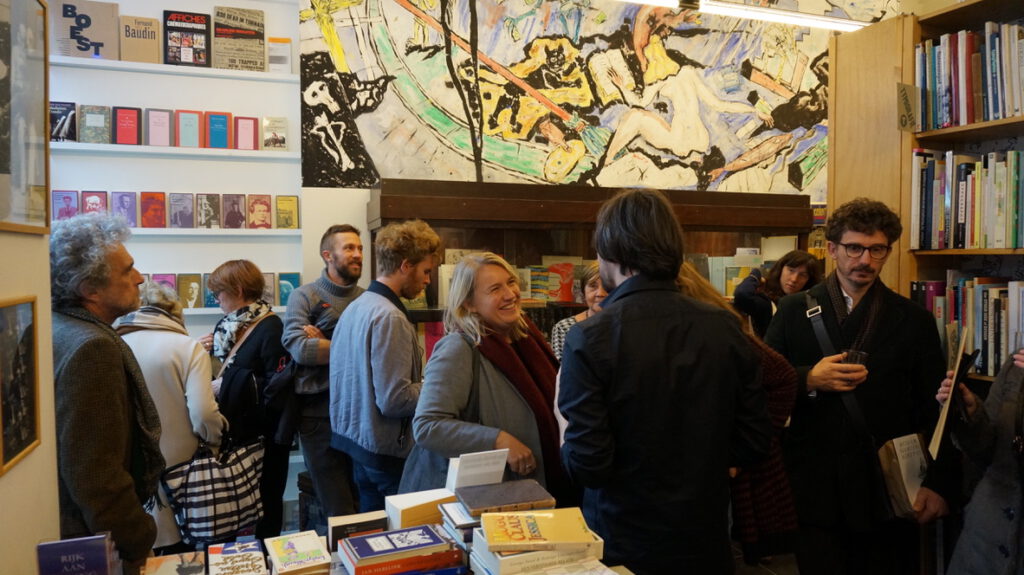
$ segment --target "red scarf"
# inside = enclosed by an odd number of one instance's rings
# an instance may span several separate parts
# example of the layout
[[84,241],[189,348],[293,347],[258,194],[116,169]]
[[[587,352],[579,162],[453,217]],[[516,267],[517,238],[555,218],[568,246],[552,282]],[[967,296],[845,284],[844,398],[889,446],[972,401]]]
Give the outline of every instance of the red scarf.
[[479,348],[480,352],[505,375],[528,404],[537,422],[546,474],[547,489],[557,498],[568,488],[568,479],[561,467],[558,426],[554,415],[555,395],[555,384],[558,366],[557,360],[543,336],[531,320],[527,319],[528,331],[526,337],[510,343],[501,336],[490,334],[482,338]]

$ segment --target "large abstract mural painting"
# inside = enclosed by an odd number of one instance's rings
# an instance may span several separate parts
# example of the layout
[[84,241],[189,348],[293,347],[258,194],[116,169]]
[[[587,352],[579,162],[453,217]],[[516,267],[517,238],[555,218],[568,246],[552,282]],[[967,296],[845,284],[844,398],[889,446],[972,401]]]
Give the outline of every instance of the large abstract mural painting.
[[624,186],[809,194],[813,202],[825,201],[827,149],[828,32],[756,21],[717,17],[691,11],[600,0],[300,0],[303,179],[305,187],[369,187],[381,177]]

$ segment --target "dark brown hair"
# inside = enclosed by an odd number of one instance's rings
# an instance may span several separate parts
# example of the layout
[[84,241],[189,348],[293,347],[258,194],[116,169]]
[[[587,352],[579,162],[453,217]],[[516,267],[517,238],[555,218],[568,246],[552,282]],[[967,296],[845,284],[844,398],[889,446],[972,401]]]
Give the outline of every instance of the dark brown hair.
[[398,223],[389,224],[379,231],[376,237],[375,242],[378,272],[386,276],[398,271],[403,261],[407,261],[412,265],[418,264],[427,257],[437,255],[440,248],[440,239],[436,232],[424,221],[416,219]]
[[631,270],[652,279],[672,279],[676,277],[683,259],[682,231],[669,201],[661,191],[644,189],[633,189],[621,191],[602,205],[597,216],[595,236],[595,247],[598,254],[603,260],[618,264],[622,273]]
[[252,261],[241,259],[243,260],[230,260],[217,267],[210,275],[207,286],[211,293],[226,291],[233,293],[240,292],[243,299],[248,302],[259,300],[262,296],[265,284],[261,270]]
[[881,231],[886,237],[889,245],[893,244],[900,238],[902,231],[902,225],[897,214],[882,202],[863,197],[850,201],[840,206],[829,216],[826,226],[826,239],[834,243],[839,243],[844,233],[848,231],[852,231],[868,235]]
[[792,250],[777,260],[767,275],[765,283],[765,292],[772,300],[777,302],[785,294],[780,281],[782,270],[786,267],[798,268],[806,265],[808,279],[803,289],[808,289],[819,283],[822,278],[822,271],[820,263],[812,254],[801,250]]

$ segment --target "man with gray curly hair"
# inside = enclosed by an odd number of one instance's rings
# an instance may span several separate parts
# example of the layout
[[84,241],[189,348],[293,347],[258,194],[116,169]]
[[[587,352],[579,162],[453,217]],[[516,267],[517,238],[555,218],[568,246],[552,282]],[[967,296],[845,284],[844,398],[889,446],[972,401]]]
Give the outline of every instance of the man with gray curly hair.
[[157,533],[153,518],[145,511],[156,502],[158,480],[165,464],[159,448],[160,421],[140,368],[131,350],[110,325],[120,316],[140,307],[139,286],[143,280],[123,243],[131,234],[124,220],[103,214],[87,214],[54,223],[50,240],[51,297],[53,309],[53,354],[55,389],[61,538],[69,538],[109,531],[125,564],[125,574],[137,573],[150,552]]

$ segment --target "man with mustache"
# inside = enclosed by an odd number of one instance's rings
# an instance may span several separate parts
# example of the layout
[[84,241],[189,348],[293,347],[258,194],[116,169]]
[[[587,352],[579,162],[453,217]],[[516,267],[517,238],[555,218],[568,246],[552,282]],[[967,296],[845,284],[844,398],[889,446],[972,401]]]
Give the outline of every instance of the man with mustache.
[[[878,448],[889,439],[921,431],[927,436],[934,427],[938,406],[933,399],[935,383],[944,377],[945,362],[934,319],[927,311],[886,287],[878,277],[903,229],[897,215],[884,203],[860,197],[838,207],[829,218],[826,229],[827,248],[836,268],[826,279],[806,292],[783,297],[764,341],[785,356],[798,371],[800,385],[784,447],[800,525],[796,547],[800,574],[897,574],[918,572],[918,526],[948,514],[947,500],[956,492],[956,463],[941,457],[932,465],[914,503],[916,522],[886,517],[875,503],[885,500],[884,487],[873,481]],[[826,333],[821,336],[836,351],[824,352],[811,318],[819,313]],[[866,361],[846,363],[849,351],[866,352]]]

